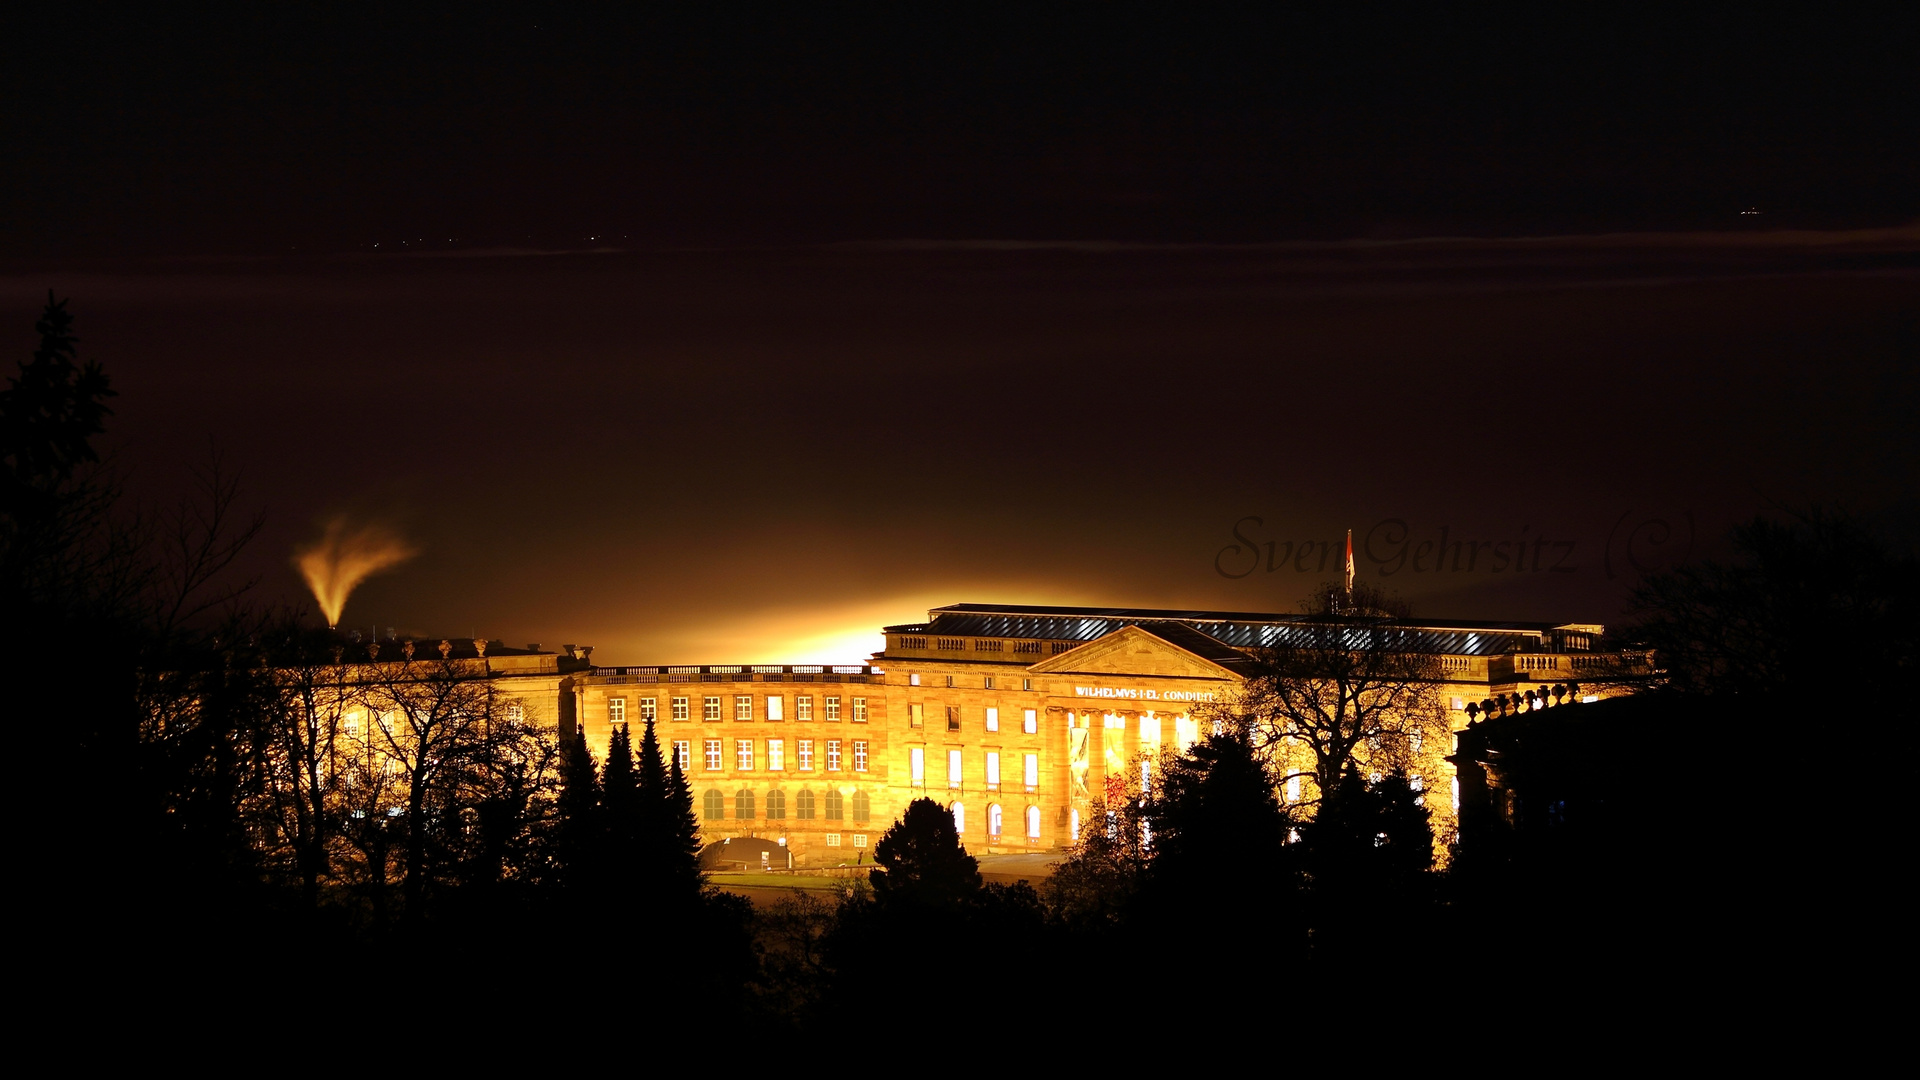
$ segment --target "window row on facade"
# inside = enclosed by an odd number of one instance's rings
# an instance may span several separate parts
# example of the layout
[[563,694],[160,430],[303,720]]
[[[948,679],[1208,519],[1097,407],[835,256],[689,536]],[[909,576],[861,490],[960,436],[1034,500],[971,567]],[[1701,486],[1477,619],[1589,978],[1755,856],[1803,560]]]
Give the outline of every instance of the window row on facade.
[[[741,788],[730,799],[720,789],[709,789],[702,795],[702,818],[707,821],[739,820],[745,821],[758,820],[783,821],[789,817],[788,792],[778,789],[766,792],[763,799],[750,789]],[[793,793],[792,812],[795,820],[838,822],[850,819],[854,824],[867,824],[871,819],[871,797],[864,791],[856,791],[849,797],[832,788],[819,793],[807,788]]]
[[[944,706],[946,730],[950,733],[962,732],[967,719],[961,705]],[[991,733],[1001,732],[1001,709],[997,706],[989,706],[982,709],[981,718],[984,731]],[[1037,734],[1039,729],[1039,710],[1032,708],[1021,709],[1021,732],[1027,734]],[[908,703],[908,726],[912,728],[924,728],[926,720],[926,708],[925,703]]]
[[[786,722],[788,712],[786,696],[741,694],[731,696],[707,695],[699,699],[703,722],[721,722],[730,710],[735,722]],[[843,713],[841,695],[823,695],[818,698],[818,711],[815,695],[793,695],[792,700],[792,719],[797,722],[812,722],[818,719],[828,722],[841,722]],[[673,696],[668,699],[670,722],[690,722],[694,698],[687,696]],[[623,696],[609,696],[607,704],[609,722],[627,723],[629,700]],[[659,698],[651,696],[635,698],[638,719],[642,722],[657,720]],[[868,699],[864,697],[846,698],[848,717],[854,723],[868,722]]]
[[[999,676],[985,675],[980,677],[982,690],[998,690]],[[944,676],[946,688],[963,688],[960,676],[949,674]],[[908,685],[916,687],[922,686],[922,676],[917,673],[908,673]],[[1035,690],[1035,680],[1030,678],[1021,679],[1021,690],[1030,692]]]
[[[965,751],[956,747],[945,750],[946,764],[946,780],[950,788],[962,788],[965,769]],[[984,783],[990,789],[998,789],[1002,783],[1002,753],[997,750],[981,751]],[[909,783],[923,788],[927,781],[927,748],[908,747]],[[1030,791],[1039,786],[1039,753],[1027,752],[1018,755],[1021,765],[1021,783]]]
[[[702,739],[703,771],[715,772],[727,769],[727,751],[732,750],[732,769],[743,772],[838,772],[843,771],[868,772],[870,762],[869,741],[832,739],[714,739]],[[671,740],[673,758],[683,773],[691,772],[692,740]],[[789,759],[789,744],[793,753]]]
[[[1004,830],[1005,821],[1003,807],[998,803],[989,803],[986,808],[986,831],[989,842],[996,842],[1005,835]],[[1041,811],[1038,805],[1030,804],[1025,807],[1023,817],[1026,839],[1037,842],[1041,836]],[[956,830],[963,838],[966,834],[966,811],[963,802],[955,801],[947,806],[953,817]]]

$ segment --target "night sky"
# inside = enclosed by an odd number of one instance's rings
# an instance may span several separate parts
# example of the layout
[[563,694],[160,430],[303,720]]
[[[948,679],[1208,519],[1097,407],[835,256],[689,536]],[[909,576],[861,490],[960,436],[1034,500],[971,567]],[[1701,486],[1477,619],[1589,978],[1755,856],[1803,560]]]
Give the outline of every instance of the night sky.
[[[530,9],[516,15],[183,17],[43,11],[22,21],[5,79],[8,167],[0,172],[0,346],[24,359],[48,287],[71,299],[83,345],[120,390],[107,442],[136,499],[173,499],[211,444],[245,472],[245,502],[268,515],[248,562],[263,604],[302,601],[291,553],[336,515],[395,528],[422,552],[351,596],[345,625],[595,646],[596,661],[662,663],[861,658],[879,627],[957,601],[1291,610],[1339,561],[1269,564],[1265,547],[1356,538],[1361,570],[1430,616],[1616,622],[1637,573],[1715,550],[1729,523],[1766,509],[1840,504],[1911,537],[1920,375],[1920,36],[1908,13],[1754,5],[1690,15],[1608,13],[1515,23],[1490,13],[1298,15],[1235,23],[1123,7],[909,16],[887,9],[646,16],[618,25]],[[1524,569],[1435,572],[1413,555],[1446,537],[1525,545]]]

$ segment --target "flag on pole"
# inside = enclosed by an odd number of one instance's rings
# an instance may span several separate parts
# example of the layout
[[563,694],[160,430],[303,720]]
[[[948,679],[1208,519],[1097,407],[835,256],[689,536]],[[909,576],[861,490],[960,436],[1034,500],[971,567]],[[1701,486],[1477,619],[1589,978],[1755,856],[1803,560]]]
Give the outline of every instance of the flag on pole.
[[1345,569],[1345,591],[1350,599],[1354,581],[1354,562],[1351,529],[1348,529],[1346,540]]

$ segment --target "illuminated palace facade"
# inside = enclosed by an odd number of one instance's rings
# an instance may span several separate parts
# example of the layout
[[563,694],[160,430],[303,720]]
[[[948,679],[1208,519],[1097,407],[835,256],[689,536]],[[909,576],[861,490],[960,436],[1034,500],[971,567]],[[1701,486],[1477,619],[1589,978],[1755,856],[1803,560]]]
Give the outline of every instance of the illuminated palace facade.
[[[780,841],[798,866],[857,860],[915,797],[929,797],[952,809],[967,848],[977,855],[1067,847],[1111,783],[1136,783],[1142,761],[1200,739],[1212,705],[1230,703],[1247,676],[1249,650],[1272,641],[1300,616],[1249,613],[960,604],[932,610],[926,622],[885,627],[885,649],[860,666],[786,664],[592,667],[567,680],[573,698],[558,711],[584,725],[590,744],[601,754],[614,727],[654,717],[659,738],[689,777],[705,841],[748,835]],[[1599,663],[1599,625],[1437,621],[1416,627],[1437,659],[1433,707],[1455,731],[1466,725],[1468,703],[1572,681]],[[1404,764],[1426,792],[1437,836],[1453,826],[1451,739],[1430,739]],[[1290,800],[1304,797],[1297,780],[1283,792]]]

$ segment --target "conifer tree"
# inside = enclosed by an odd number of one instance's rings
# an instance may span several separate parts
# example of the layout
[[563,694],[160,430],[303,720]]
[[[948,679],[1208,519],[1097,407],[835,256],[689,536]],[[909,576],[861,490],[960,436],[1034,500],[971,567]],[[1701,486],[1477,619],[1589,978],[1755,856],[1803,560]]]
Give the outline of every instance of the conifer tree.
[[600,793],[596,767],[583,730],[576,730],[575,734],[566,740],[562,762],[562,786],[559,798],[559,816],[557,854],[562,881],[570,887],[587,887],[594,880],[600,846]]
[[705,880],[699,868],[699,854],[701,847],[699,821],[694,812],[691,787],[676,758],[669,761],[666,798],[664,804],[667,878],[672,884],[668,887],[674,892],[685,890],[695,896],[704,885]]
[[640,868],[639,792],[629,733],[624,725],[615,728],[610,737],[607,759],[602,771],[602,826],[603,854],[607,885],[618,895],[629,895]]

